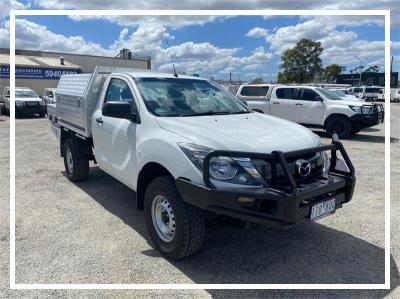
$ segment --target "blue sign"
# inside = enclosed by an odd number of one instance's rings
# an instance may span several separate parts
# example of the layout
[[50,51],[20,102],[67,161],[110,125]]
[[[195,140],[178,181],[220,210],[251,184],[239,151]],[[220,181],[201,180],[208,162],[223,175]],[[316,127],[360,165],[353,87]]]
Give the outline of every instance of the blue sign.
[[[79,69],[69,69],[47,68],[25,67],[20,67],[16,66],[16,79],[39,79],[56,80],[60,79],[61,75],[66,74],[77,74],[82,71]],[[10,78],[10,66],[0,66],[0,78]]]

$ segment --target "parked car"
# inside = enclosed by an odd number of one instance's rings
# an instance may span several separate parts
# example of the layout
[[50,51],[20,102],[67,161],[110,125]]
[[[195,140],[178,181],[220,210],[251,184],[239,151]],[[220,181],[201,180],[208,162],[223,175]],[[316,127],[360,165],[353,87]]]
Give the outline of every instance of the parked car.
[[[398,88],[391,88],[390,97],[390,102],[396,102],[396,103],[400,102],[400,89]],[[378,100],[380,100],[384,101],[385,99],[385,92],[384,88],[383,88],[379,90],[378,95]]]
[[[38,96],[36,92],[29,88],[25,87],[15,87],[15,116],[26,115],[33,115],[37,114],[41,117],[44,117],[46,114],[46,105],[44,101]],[[4,110],[7,115],[10,111],[10,88],[6,87],[3,92],[3,96],[5,100]]]
[[373,101],[378,99],[378,97],[379,91],[384,87],[380,86],[363,86],[360,94],[359,93],[359,97],[366,100],[367,101]]
[[45,88],[42,95],[42,99],[47,103],[45,104],[54,104],[55,102],[55,93],[56,89],[54,88]]
[[400,101],[400,88],[394,88],[392,89],[391,90],[390,101],[392,102],[399,103]]
[[384,110],[382,105],[378,104],[367,104],[359,100],[343,99],[331,91],[323,88],[311,86],[288,86],[280,85],[269,89],[267,95],[256,99],[246,99],[248,107],[256,111],[286,119],[311,127],[317,127],[325,129],[330,137],[335,133],[341,138],[345,138],[360,131],[361,129],[374,126],[384,121]]
[[350,95],[354,95],[355,97],[360,98],[363,91],[363,88],[361,87],[352,87],[348,88],[346,93]]
[[[343,146],[336,137],[330,145],[322,145],[319,137],[303,126],[285,120],[251,111],[234,96],[219,86],[203,78],[146,71],[100,67],[92,74],[62,75],[56,91],[57,104],[49,110],[52,130],[58,138],[67,176],[73,182],[88,179],[90,159],[98,164],[100,168],[135,191],[137,208],[144,209],[145,221],[155,247],[170,258],[178,259],[194,253],[202,245],[205,229],[205,215],[223,215],[280,229],[315,220],[331,214],[352,198],[355,183],[354,168]],[[344,160],[339,159],[336,152],[340,152]]]

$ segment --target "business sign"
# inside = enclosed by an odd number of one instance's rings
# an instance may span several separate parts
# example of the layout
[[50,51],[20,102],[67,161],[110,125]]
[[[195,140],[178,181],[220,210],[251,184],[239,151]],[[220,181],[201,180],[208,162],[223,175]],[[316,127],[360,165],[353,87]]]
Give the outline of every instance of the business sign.
[[[22,67],[16,67],[16,79],[38,79],[57,80],[64,74],[77,74],[82,71],[79,69],[68,69],[46,68]],[[0,78],[10,78],[10,66],[0,66]]]

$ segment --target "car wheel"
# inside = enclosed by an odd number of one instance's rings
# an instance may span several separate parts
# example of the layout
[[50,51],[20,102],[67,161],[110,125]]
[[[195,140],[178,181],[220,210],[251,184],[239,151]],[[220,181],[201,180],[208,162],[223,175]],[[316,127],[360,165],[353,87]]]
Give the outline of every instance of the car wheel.
[[155,179],[149,184],[145,192],[144,205],[145,220],[151,239],[154,244],[155,248],[162,252],[166,256],[173,259],[180,259],[192,254],[198,250],[203,242],[205,227],[203,212],[202,210],[185,202],[179,193],[172,178],[168,176],[163,176]]
[[43,112],[39,114],[39,117],[43,118],[44,116],[45,118],[46,114],[47,113]]
[[347,138],[352,132],[352,125],[350,121],[346,118],[341,116],[337,116],[329,119],[328,120],[326,124],[326,131],[329,136],[331,136],[335,133],[337,134],[339,138]]
[[64,159],[64,163],[67,176],[70,181],[74,182],[83,181],[88,178],[89,170],[89,160],[85,157],[78,154],[76,148],[74,141],[70,138],[71,139],[67,139],[64,145],[64,154],[63,152]]

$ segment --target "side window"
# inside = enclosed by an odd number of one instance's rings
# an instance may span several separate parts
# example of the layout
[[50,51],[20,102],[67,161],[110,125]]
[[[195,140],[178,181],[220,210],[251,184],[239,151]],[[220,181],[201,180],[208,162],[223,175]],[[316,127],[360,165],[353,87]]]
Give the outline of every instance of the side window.
[[6,93],[6,97],[9,98],[10,96],[10,90],[7,90]]
[[276,91],[276,95],[278,99],[296,99],[296,92],[295,88],[278,88]]
[[51,91],[47,91],[47,96],[51,98],[53,98],[53,92]]
[[105,102],[116,101],[122,101],[127,102],[132,106],[130,107],[134,107],[134,98],[132,93],[127,83],[124,81],[120,79],[112,78],[109,85],[107,91],[105,98]]
[[244,86],[242,89],[240,94],[243,96],[266,96],[267,93],[269,88],[268,86]]
[[315,101],[318,96],[318,95],[314,90],[308,89],[302,89],[301,96],[300,94],[299,100],[310,101]]

